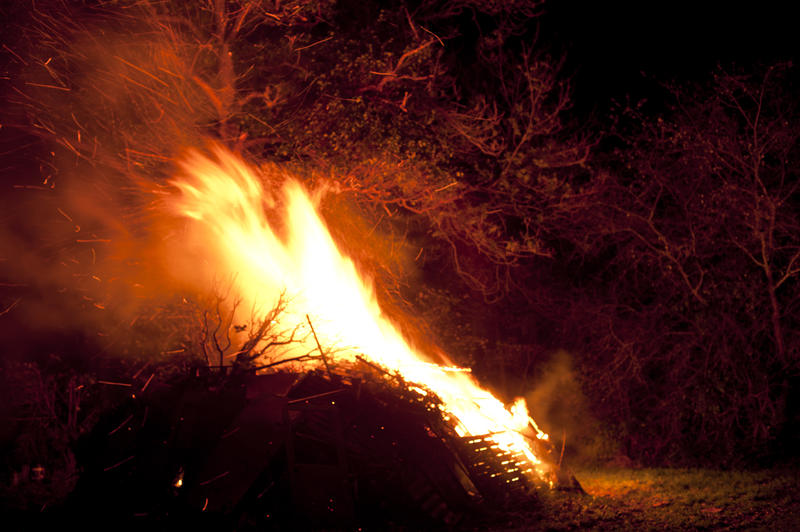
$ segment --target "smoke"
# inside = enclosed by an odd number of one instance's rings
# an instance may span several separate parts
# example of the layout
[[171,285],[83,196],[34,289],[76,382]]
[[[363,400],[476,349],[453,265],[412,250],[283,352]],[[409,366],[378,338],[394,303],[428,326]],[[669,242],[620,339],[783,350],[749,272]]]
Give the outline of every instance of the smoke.
[[[6,203],[5,222],[0,230],[0,283],[0,299],[6,312],[0,319],[0,326],[15,343],[9,352],[42,351],[41,341],[46,343],[45,350],[60,351],[64,338],[84,337],[89,356],[102,352],[129,336],[135,320],[171,303],[176,293],[168,291],[162,265],[155,254],[154,235],[143,227],[140,217],[131,214],[123,199],[115,195],[113,190],[89,186],[79,193],[74,187],[64,186],[53,190],[40,191],[22,190],[14,191],[19,201]],[[152,342],[140,351],[155,347]]]
[[613,437],[600,421],[593,416],[587,399],[581,387],[581,375],[576,371],[572,356],[565,351],[558,351],[543,365],[531,391],[525,396],[531,415],[542,429],[550,435],[553,442],[560,449],[565,442],[565,459],[572,465],[591,465],[608,461],[616,455],[617,451]]
[[214,51],[158,16],[158,3],[120,11],[111,6],[94,10],[82,5],[58,2],[31,4],[29,11],[19,10],[14,40],[4,43],[3,67],[8,82],[4,84],[0,136],[3,158],[0,203],[0,330],[10,341],[8,354],[42,351],[40,342],[47,342],[46,350],[60,351],[65,337],[85,337],[89,356],[106,350],[154,352],[177,340],[164,307],[182,304],[184,292],[170,280],[162,255],[172,233],[169,220],[156,214],[155,207],[175,166],[174,160],[183,146],[198,145],[218,116],[213,100]]

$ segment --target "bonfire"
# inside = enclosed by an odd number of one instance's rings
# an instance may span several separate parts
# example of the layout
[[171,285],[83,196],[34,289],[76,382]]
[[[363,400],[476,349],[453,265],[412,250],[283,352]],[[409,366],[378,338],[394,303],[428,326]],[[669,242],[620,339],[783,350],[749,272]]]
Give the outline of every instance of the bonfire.
[[[518,505],[533,500],[538,489],[581,489],[530,415],[522,398],[507,406],[478,384],[469,370],[415,350],[380,309],[370,280],[338,249],[310,195],[293,176],[272,166],[259,170],[217,143],[204,152],[189,149],[156,208],[179,221],[170,237],[172,253],[195,263],[195,281],[213,283],[226,278],[225,299],[217,299],[218,313],[228,317],[205,329],[203,343],[218,363],[186,381],[143,382],[141,398],[99,425],[85,461],[92,464],[77,491],[78,506],[90,503],[117,484],[128,506],[119,507],[118,496],[104,506],[144,517],[158,517],[159,507],[178,505],[192,516],[207,512],[265,524],[290,523],[302,516],[308,526],[340,526],[353,523],[407,522],[454,525],[485,503]],[[152,454],[167,441],[169,459]],[[152,464],[161,460],[161,467],[154,473]]]
[[[290,361],[301,368],[314,361],[313,352],[318,352],[316,363],[353,362],[361,358],[403,378],[421,395],[432,393],[442,400],[441,410],[451,420],[459,436],[484,436],[501,450],[526,457],[518,473],[551,483],[552,467],[536,454],[528,439],[549,440],[529,415],[522,397],[507,407],[474,380],[467,369],[451,366],[447,360],[435,361],[414,350],[381,311],[370,282],[360,276],[353,262],[340,252],[304,188],[289,176],[272,176],[272,182],[282,182],[278,194],[269,194],[251,167],[231,153],[216,145],[210,157],[191,150],[181,164],[182,173],[170,182],[179,192],[164,199],[164,205],[186,219],[185,242],[194,247],[193,255],[209,268],[215,278],[231,279],[230,295],[252,314],[239,317],[242,322],[253,316],[261,324],[279,295],[287,300],[278,316],[272,316],[267,324],[273,333],[271,340],[270,362]],[[266,351],[260,341],[268,328],[262,327],[261,332],[230,353],[229,357],[252,357],[252,353]],[[270,207],[281,215],[272,223],[267,214]]]

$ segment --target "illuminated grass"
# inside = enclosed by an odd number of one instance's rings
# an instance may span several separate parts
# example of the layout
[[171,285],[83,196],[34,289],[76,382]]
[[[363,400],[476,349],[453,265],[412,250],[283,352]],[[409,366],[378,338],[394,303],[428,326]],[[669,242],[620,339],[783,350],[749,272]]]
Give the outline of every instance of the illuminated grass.
[[493,530],[769,530],[777,531],[800,530],[800,493],[797,489],[800,473],[796,470],[777,470],[746,472],[736,471],[729,472],[699,469],[602,469],[578,471],[576,475],[588,495],[555,492],[543,494],[542,506],[539,511],[517,513],[505,517],[489,527]]

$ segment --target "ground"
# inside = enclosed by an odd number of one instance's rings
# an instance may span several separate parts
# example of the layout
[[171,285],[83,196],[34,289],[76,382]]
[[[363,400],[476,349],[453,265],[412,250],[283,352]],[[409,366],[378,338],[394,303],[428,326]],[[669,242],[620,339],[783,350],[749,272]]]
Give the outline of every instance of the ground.
[[696,469],[596,469],[575,471],[587,495],[559,492],[545,495],[540,510],[511,513],[487,528],[494,530],[768,530],[776,532],[800,530],[800,470],[774,470],[749,472]]
[[[525,531],[608,530],[618,531],[675,530],[767,530],[771,532],[792,532],[800,529],[800,469],[751,471],[722,471],[703,469],[578,469],[575,473],[587,494],[555,491],[543,493],[539,504],[527,509],[503,509],[478,521],[462,522],[456,528],[460,530],[501,531]],[[14,514],[29,525],[17,530],[39,529],[37,525],[48,524],[60,514],[38,513],[45,506],[40,499],[37,505],[15,506]],[[395,524],[386,528],[401,531],[417,529]],[[37,494],[25,489],[29,499],[37,499]],[[38,492],[38,498],[47,495]]]

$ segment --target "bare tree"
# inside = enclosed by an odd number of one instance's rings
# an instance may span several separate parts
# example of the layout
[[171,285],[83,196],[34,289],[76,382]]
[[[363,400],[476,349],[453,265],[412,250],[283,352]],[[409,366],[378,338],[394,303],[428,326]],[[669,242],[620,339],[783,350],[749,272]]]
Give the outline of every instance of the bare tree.
[[[624,163],[594,181],[594,209],[576,217],[577,227],[596,242],[582,256],[605,283],[602,298],[578,311],[595,339],[589,364],[597,364],[593,386],[605,389],[614,408],[627,411],[629,419],[641,418],[651,432],[634,436],[641,450],[661,457],[697,448],[753,452],[777,438],[785,422],[789,382],[797,373],[797,314],[800,247],[798,208],[798,109],[789,89],[791,71],[787,65],[774,65],[754,74],[736,74],[720,69],[708,85],[670,88],[674,104],[668,114],[654,120],[638,108],[627,109],[640,129],[628,136],[630,150],[618,152]],[[692,433],[680,452],[684,435]]]

